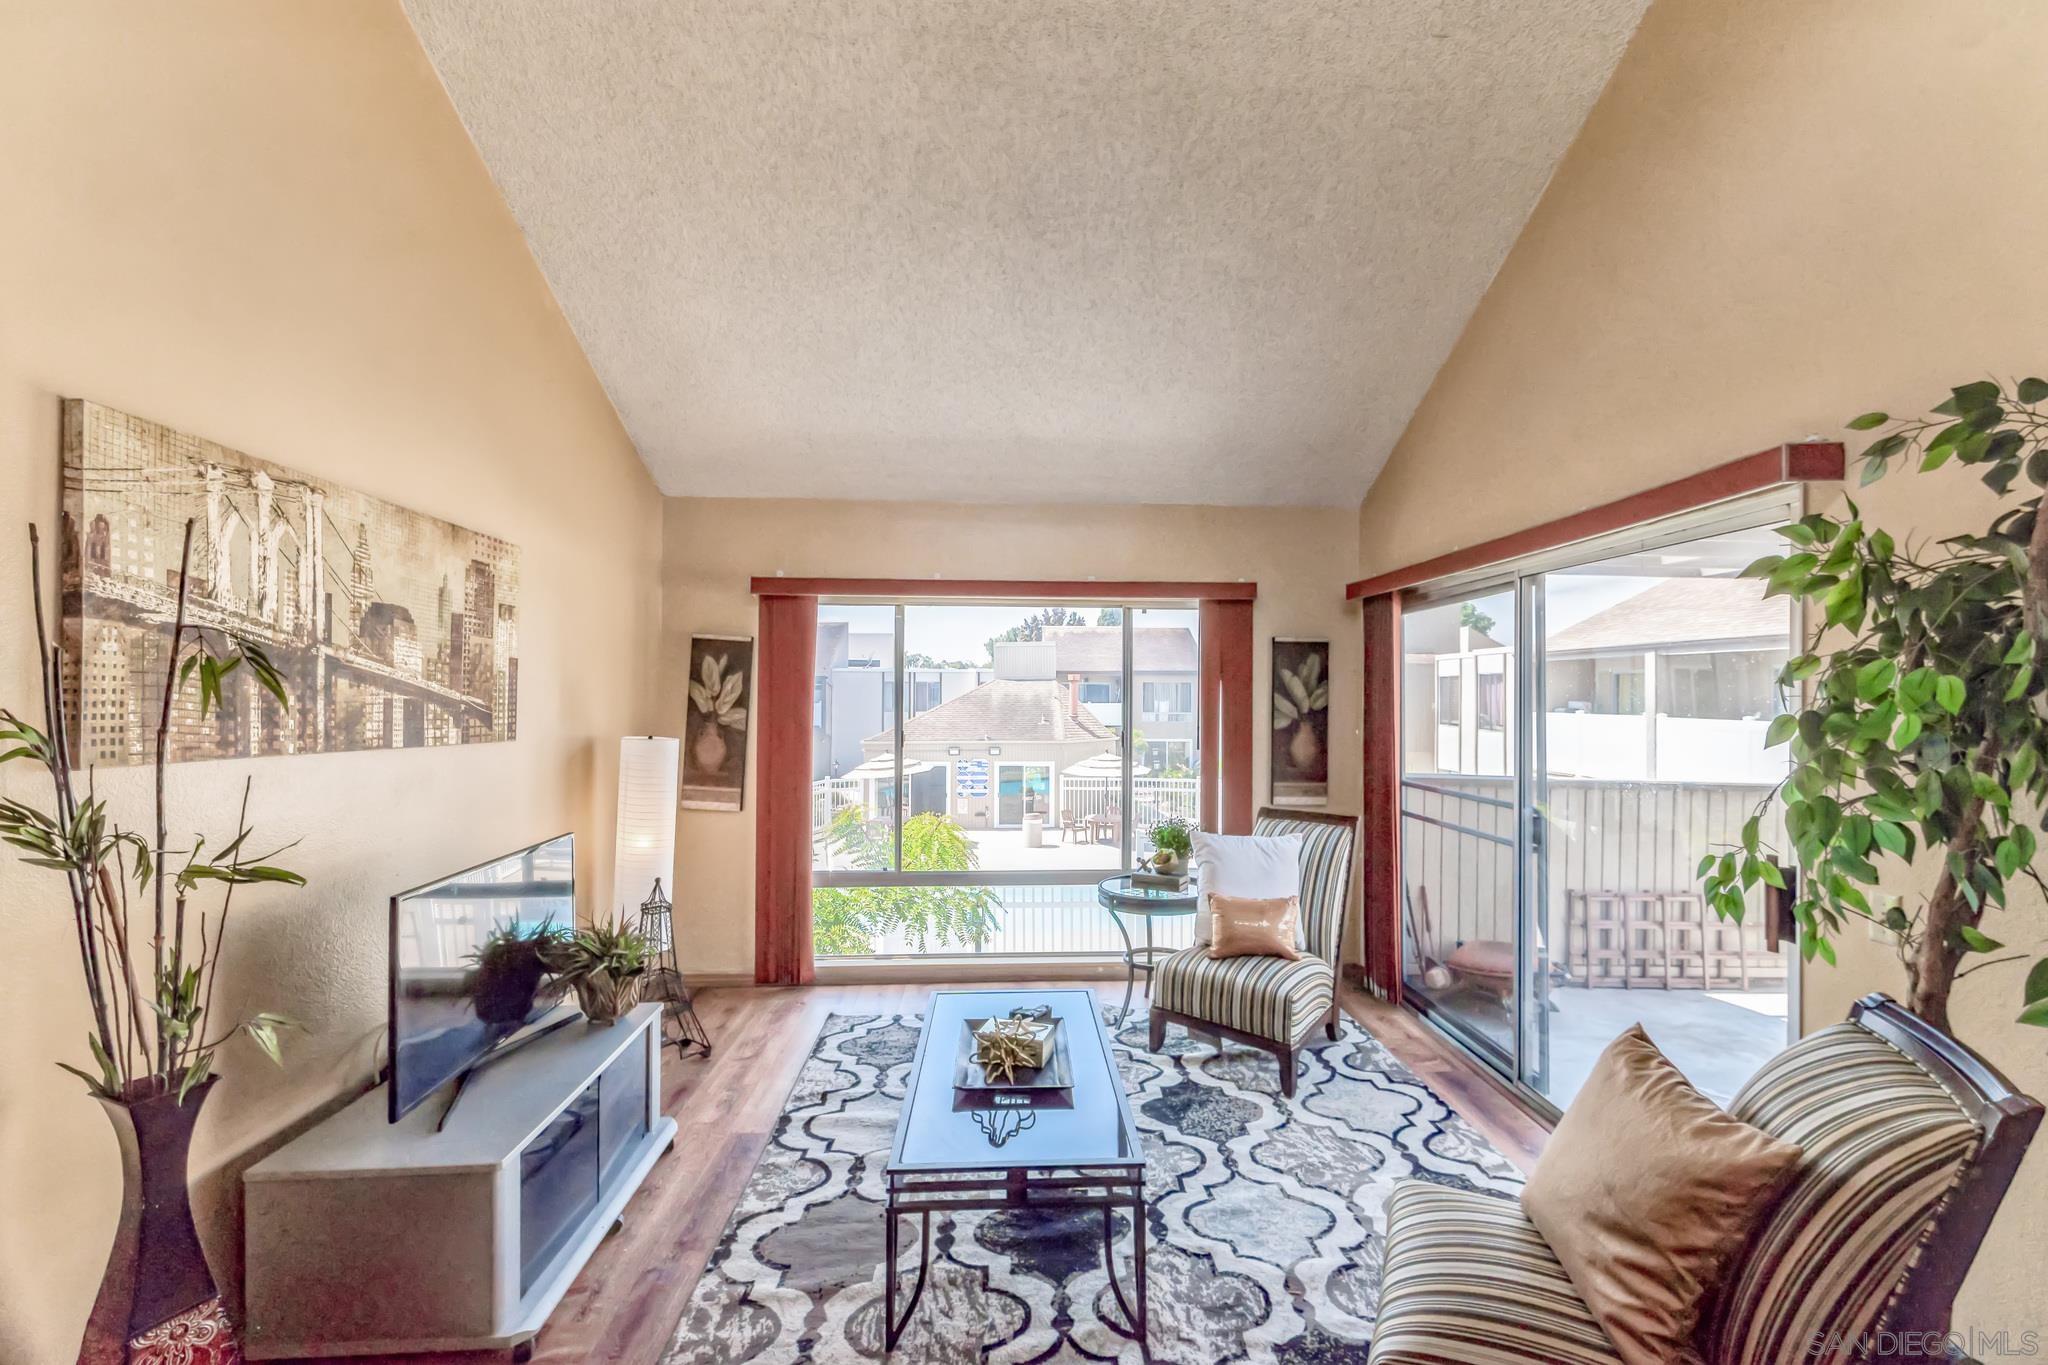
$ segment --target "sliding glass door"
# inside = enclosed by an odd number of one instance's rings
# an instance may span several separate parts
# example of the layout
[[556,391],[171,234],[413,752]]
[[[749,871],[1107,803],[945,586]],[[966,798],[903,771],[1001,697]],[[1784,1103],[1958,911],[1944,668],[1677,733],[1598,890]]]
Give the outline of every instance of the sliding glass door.
[[1406,903],[1405,985],[1452,1032],[1504,1071],[1515,1067],[1520,944],[1517,838],[1516,587],[1509,581],[1413,604],[1403,614],[1403,749],[1401,834]]
[[1788,1039],[1794,1013],[1795,955],[1767,944],[1760,887],[1741,925],[1718,919],[1696,892],[1698,861],[1735,843],[1746,819],[1760,817],[1767,841],[1782,827],[1775,786],[1785,773],[1786,750],[1763,745],[1771,719],[1793,701],[1776,680],[1796,648],[1791,605],[1738,572],[1780,543],[1770,530],[1786,509],[1764,506],[1725,512],[1719,525],[1642,530],[1635,538],[1513,567],[1497,580],[1417,597],[1404,605],[1402,836],[1405,988],[1440,1025],[1532,1096],[1561,1108],[1571,1101],[1603,1047],[1637,1021],[1701,1089],[1723,1101]]

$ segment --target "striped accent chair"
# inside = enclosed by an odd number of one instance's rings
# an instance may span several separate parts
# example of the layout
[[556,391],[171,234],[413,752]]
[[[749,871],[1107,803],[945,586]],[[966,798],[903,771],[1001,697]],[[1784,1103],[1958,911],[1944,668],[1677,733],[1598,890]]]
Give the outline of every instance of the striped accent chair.
[[1295,1054],[1320,1024],[1331,1041],[1337,1038],[1336,974],[1348,899],[1356,817],[1266,809],[1257,813],[1254,835],[1302,834],[1301,910],[1308,953],[1295,962],[1275,957],[1209,958],[1206,946],[1197,945],[1161,959],[1151,977],[1150,1047],[1161,1049],[1168,1023],[1177,1023],[1195,1033],[1233,1039],[1275,1054],[1279,1063],[1281,1092],[1290,1099],[1296,1092]]
[[[1879,994],[1857,1003],[1848,1022],[1811,1034],[1765,1065],[1734,1099],[1729,1112],[1803,1149],[1798,1173],[1753,1234],[1704,1314],[1697,1346],[1705,1365],[1760,1365],[1794,1361],[1841,1365],[1893,1357],[1858,1354],[1859,1343],[1938,1338],[1948,1331],[1953,1300],[2044,1112],[1974,1054]],[[1593,1365],[1620,1360],[1539,1233],[1512,1200],[1413,1181],[1396,1186],[1388,1201],[1381,1299],[1370,1357],[1371,1365],[1507,1365],[1508,1361]]]

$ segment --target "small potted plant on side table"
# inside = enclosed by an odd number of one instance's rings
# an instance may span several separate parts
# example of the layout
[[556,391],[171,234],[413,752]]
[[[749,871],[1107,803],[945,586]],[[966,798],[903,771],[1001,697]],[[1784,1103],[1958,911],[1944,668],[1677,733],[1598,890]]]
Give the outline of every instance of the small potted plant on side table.
[[1181,817],[1169,817],[1153,825],[1149,833],[1154,850],[1148,861],[1151,873],[1161,878],[1182,879],[1187,875],[1188,861],[1192,848],[1192,825]]

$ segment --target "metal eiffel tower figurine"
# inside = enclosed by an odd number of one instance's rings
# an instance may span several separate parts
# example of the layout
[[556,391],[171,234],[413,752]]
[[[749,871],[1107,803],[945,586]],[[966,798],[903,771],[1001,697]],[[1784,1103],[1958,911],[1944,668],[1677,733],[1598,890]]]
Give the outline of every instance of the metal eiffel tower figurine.
[[678,1030],[674,1040],[679,1057],[688,1057],[690,1047],[700,1048],[707,1057],[713,1048],[708,1033],[696,1012],[689,984],[679,969],[673,934],[672,907],[658,877],[647,899],[640,905],[640,932],[654,950],[654,964],[643,983],[641,999],[663,1003],[665,1021],[674,1021]]

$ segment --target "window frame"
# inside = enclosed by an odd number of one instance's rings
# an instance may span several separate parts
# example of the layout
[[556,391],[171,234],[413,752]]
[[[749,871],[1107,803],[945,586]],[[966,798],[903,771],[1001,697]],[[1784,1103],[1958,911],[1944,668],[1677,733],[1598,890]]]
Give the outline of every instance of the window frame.
[[[1122,761],[1119,795],[1118,867],[1026,870],[980,869],[965,872],[903,871],[903,829],[908,803],[900,800],[892,807],[893,869],[885,871],[812,868],[813,889],[880,887],[991,887],[1095,884],[1132,866],[1136,848],[1133,789],[1135,754],[1131,738],[1137,724],[1138,707],[1135,695],[1135,645],[1138,613],[1148,611],[1200,611],[1199,600],[1158,599],[1009,597],[888,597],[822,595],[819,607],[884,606],[893,608],[893,686],[883,690],[890,697],[897,787],[901,791],[905,741],[904,708],[907,687],[906,626],[910,607],[1016,607],[1033,610],[1055,605],[1089,612],[1116,608],[1122,637],[1121,700],[1122,725],[1117,729],[1117,751]],[[1189,714],[1199,733],[1200,649],[1197,633],[1197,680],[1190,684],[1195,703]],[[1000,756],[990,758],[991,787],[999,761]],[[1197,757],[1191,740],[1191,757]]]

